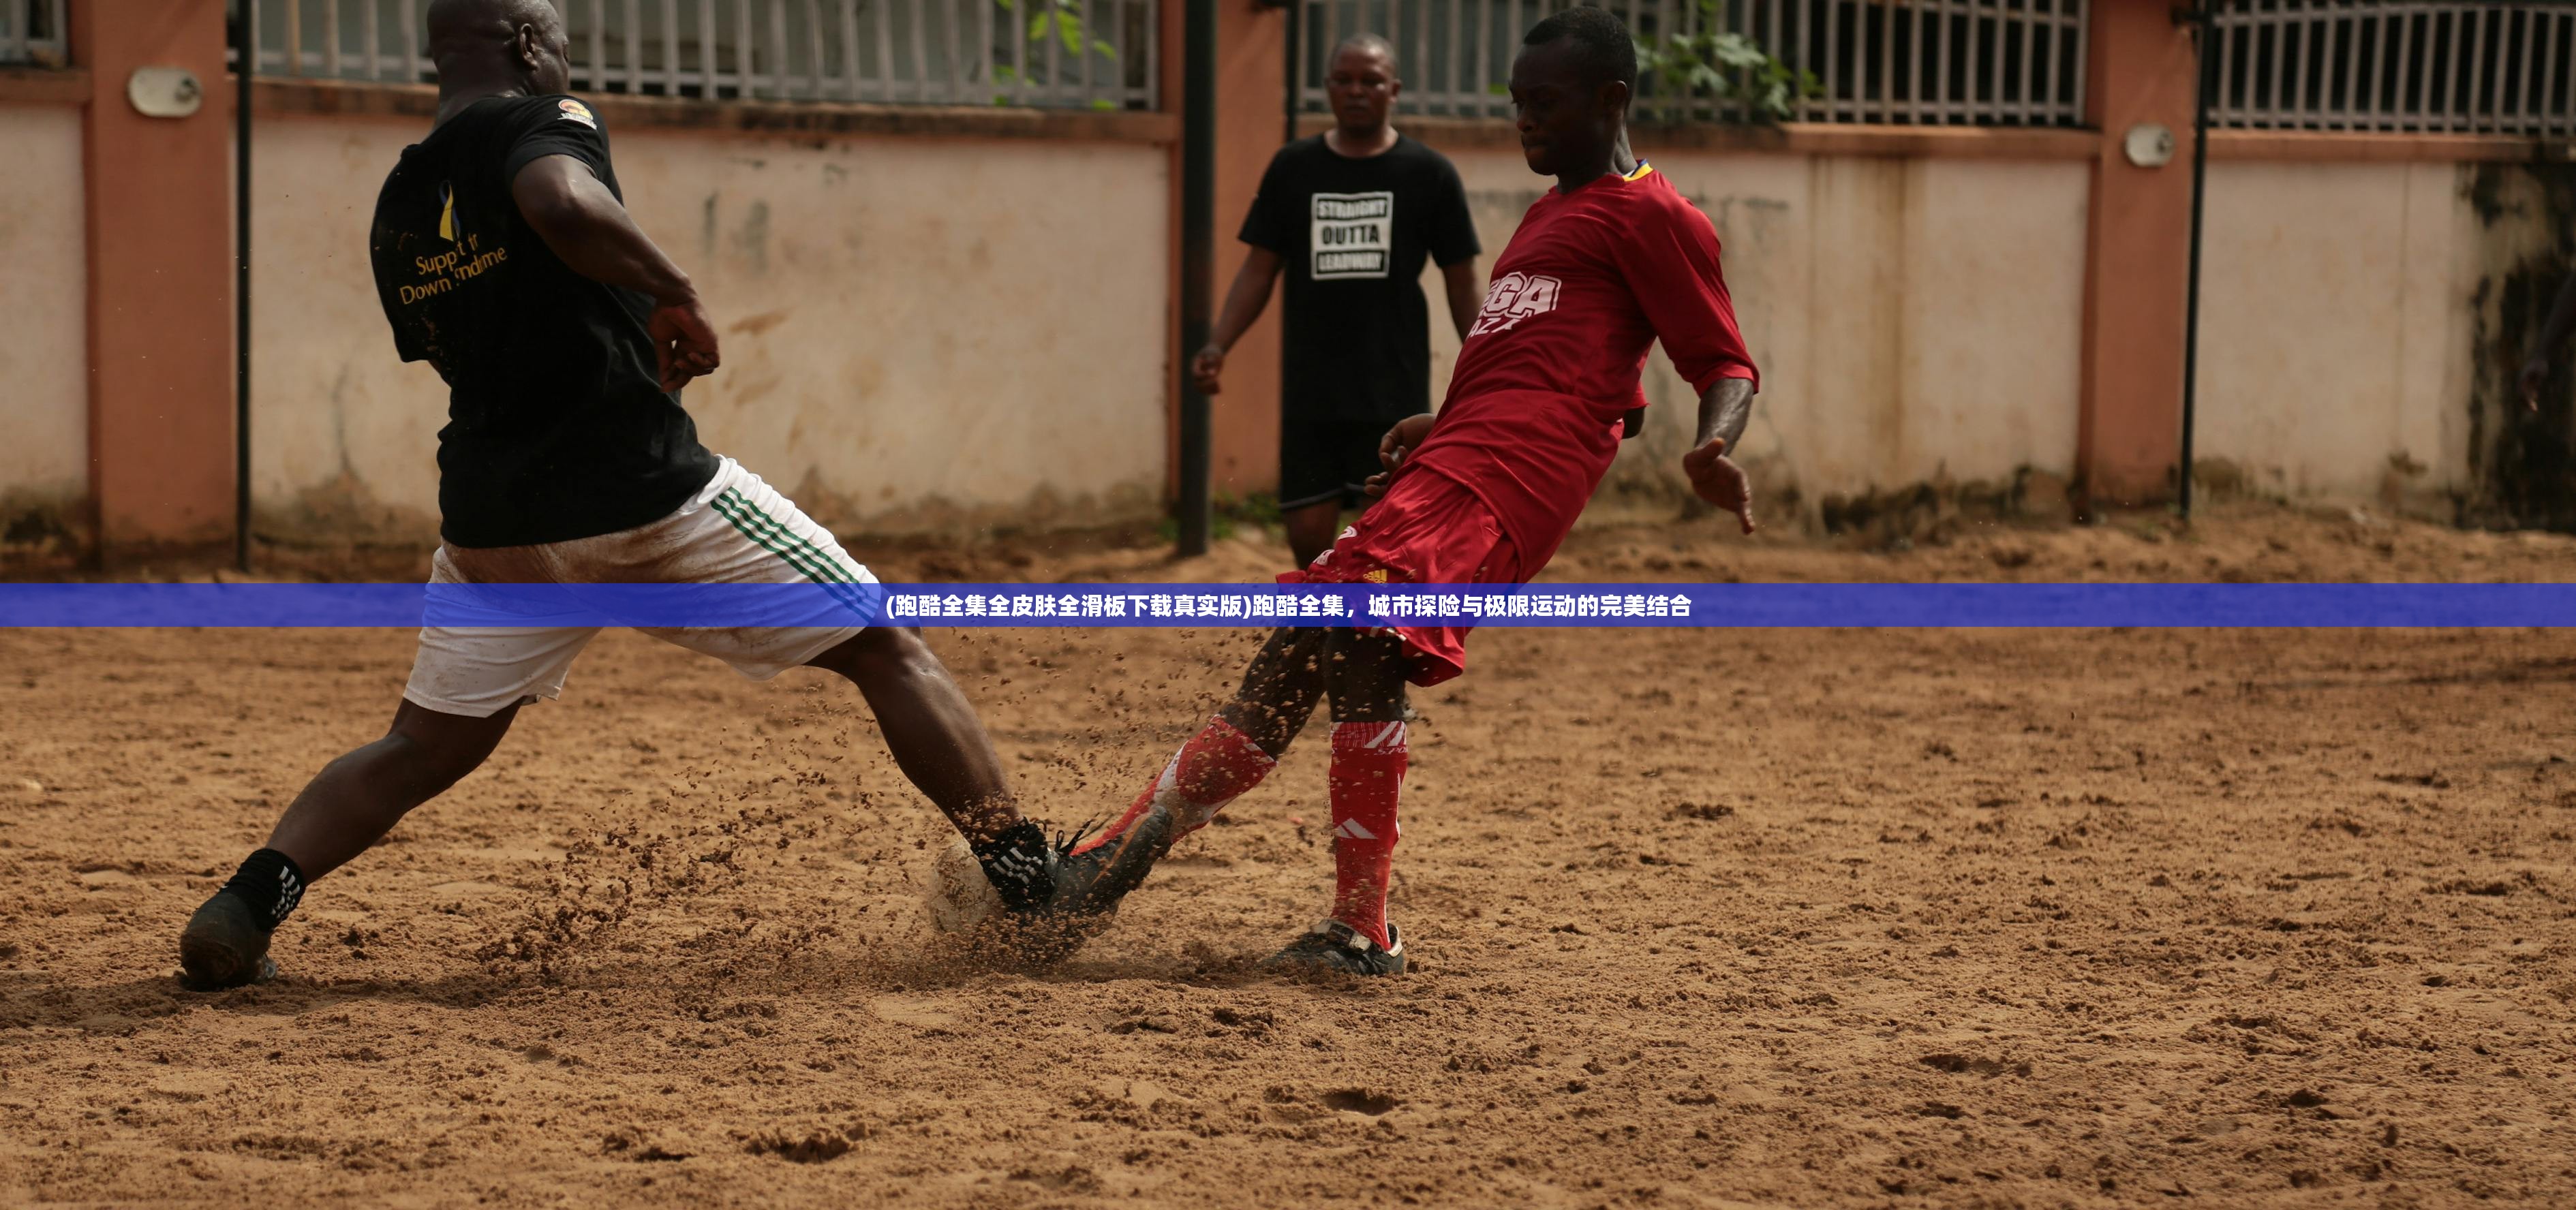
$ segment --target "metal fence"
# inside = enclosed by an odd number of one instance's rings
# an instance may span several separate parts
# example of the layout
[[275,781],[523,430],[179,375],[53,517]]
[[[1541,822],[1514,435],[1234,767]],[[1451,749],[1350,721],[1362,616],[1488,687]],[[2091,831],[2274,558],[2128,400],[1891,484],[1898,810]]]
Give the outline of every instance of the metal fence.
[[2220,89],[2210,114],[2213,124],[2237,128],[2328,131],[2473,132],[2553,137],[2576,134],[2576,9],[2562,3],[2364,3],[2353,0],[2221,0],[2215,20]]
[[[552,0],[566,20],[575,92],[703,98],[1135,109],[1155,107],[1157,0]],[[429,0],[236,0],[248,6],[258,35],[261,74],[402,83],[433,81],[421,15]]]
[[0,0],[0,64],[60,67],[68,63],[65,9],[65,0]]
[[[1787,121],[1912,125],[2082,126],[2088,0],[1599,0],[1648,48],[1667,35],[1685,37],[1711,29],[1744,35],[1790,68],[1812,74],[1814,89],[1791,98]],[[1301,0],[1300,103],[1308,112],[1326,110],[1323,88],[1331,49],[1352,32],[1386,35],[1397,48],[1402,113],[1468,117],[1509,116],[1505,83],[1522,35],[1542,17],[1571,6],[1568,0]],[[1737,120],[1756,116],[1750,103],[1682,95],[1649,71],[1640,83],[1640,116],[1646,120]]]

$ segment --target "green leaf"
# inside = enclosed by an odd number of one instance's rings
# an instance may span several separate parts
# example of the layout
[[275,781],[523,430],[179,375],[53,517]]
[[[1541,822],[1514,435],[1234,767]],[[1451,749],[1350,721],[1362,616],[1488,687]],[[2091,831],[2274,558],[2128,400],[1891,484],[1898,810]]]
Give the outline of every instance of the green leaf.
[[1105,98],[1095,98],[1090,103],[1090,107],[1095,110],[1113,111],[1118,108],[1116,102]]
[[1104,57],[1114,60],[1118,58],[1118,53],[1115,47],[1103,41],[1095,40],[1092,44],[1094,52]]

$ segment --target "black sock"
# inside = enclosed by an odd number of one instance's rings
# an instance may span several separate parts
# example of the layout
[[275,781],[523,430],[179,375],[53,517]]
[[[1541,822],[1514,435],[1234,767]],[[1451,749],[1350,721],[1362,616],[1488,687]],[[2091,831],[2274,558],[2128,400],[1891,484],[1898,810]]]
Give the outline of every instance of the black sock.
[[1047,859],[1048,845],[1043,828],[1034,821],[1026,820],[990,841],[972,842],[970,846],[1007,910],[1026,911],[1043,905],[1053,894],[1053,880]]
[[222,889],[246,901],[264,926],[272,930],[285,920],[300,901],[306,882],[303,873],[293,860],[277,850],[264,848],[250,855]]

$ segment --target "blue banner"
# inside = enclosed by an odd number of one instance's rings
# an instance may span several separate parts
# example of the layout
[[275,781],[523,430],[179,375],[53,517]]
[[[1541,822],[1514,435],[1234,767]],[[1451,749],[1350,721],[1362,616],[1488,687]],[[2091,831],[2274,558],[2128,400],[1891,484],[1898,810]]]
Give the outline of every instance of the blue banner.
[[873,625],[1004,627],[1332,626],[2029,627],[2558,627],[2576,623],[2576,584],[1554,584],[1532,585],[1018,584],[777,585],[57,584],[0,584],[0,627],[608,627],[679,628]]

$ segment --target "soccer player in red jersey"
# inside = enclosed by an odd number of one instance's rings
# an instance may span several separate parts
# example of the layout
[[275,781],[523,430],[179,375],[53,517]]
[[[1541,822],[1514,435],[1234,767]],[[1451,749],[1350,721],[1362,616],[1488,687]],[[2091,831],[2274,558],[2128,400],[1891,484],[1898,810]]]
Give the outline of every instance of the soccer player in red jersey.
[[[1710,220],[1628,150],[1624,122],[1637,74],[1634,44],[1623,24],[1601,8],[1573,7],[1532,27],[1512,68],[1510,91],[1528,166],[1559,183],[1529,209],[1498,263],[1481,312],[1464,343],[1441,411],[1405,419],[1384,437],[1373,505],[1295,580],[1342,583],[1524,583],[1546,566],[1615,456],[1625,414],[1644,405],[1639,374],[1656,339],[1700,395],[1697,441],[1682,463],[1695,493],[1754,531],[1746,473],[1728,457],[1748,421],[1758,381],[1720,274],[1719,246]],[[1372,975],[1402,973],[1406,960],[1399,931],[1385,916],[1399,792],[1407,765],[1405,684],[1434,685],[1463,671],[1466,626],[1398,627],[1382,630],[1279,629],[1254,658],[1238,695],[1187,743],[1101,840],[1113,839],[1157,811],[1169,813],[1171,837],[1192,831],[1264,777],[1325,695],[1331,698],[1330,796],[1337,886],[1329,916],[1272,962]]]

